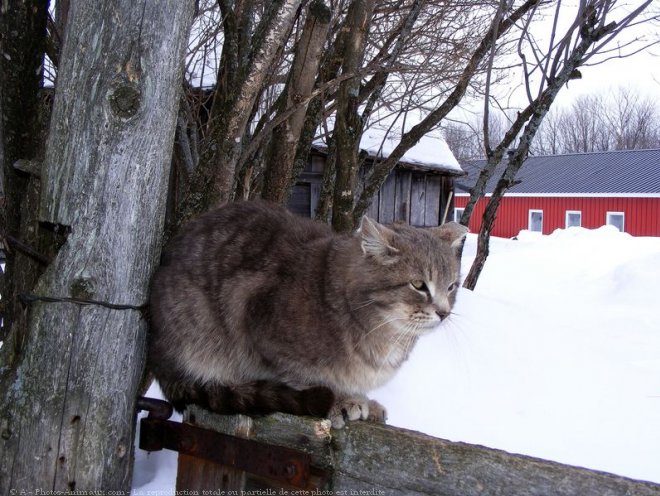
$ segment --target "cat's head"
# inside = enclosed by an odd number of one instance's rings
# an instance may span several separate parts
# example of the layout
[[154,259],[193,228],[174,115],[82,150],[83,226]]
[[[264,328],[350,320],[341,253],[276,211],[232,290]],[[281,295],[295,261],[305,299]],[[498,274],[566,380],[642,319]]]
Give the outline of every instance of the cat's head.
[[384,322],[389,320],[391,325],[405,333],[421,334],[438,326],[451,313],[459,283],[460,255],[468,228],[452,221],[436,228],[415,228],[401,223],[386,227],[364,216],[358,233],[363,259],[368,269],[369,287],[364,289],[369,295],[364,295],[367,300],[373,302]]

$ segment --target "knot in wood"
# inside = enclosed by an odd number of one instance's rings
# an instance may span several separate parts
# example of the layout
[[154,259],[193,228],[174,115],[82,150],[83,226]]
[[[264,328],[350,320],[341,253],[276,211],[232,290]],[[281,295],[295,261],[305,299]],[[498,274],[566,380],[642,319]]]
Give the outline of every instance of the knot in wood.
[[321,0],[315,0],[310,3],[309,10],[310,14],[317,18],[318,21],[324,24],[327,24],[331,21],[332,13],[331,9]]
[[78,299],[85,300],[91,299],[94,295],[96,291],[96,285],[94,279],[90,277],[86,276],[82,276],[75,279],[71,282],[70,289],[71,296]]
[[127,83],[122,83],[112,88],[108,96],[108,98],[112,112],[117,116],[124,119],[128,119],[134,116],[139,111],[142,100],[142,94],[138,87],[134,84],[126,82]]
[[121,459],[122,458],[126,455],[127,451],[126,445],[122,444],[119,444],[117,447],[116,451],[117,457]]

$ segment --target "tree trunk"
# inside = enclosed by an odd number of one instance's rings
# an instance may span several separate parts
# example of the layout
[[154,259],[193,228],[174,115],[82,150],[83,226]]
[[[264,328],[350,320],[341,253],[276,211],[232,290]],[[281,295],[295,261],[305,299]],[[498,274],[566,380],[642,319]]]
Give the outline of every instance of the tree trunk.
[[[0,492],[42,489],[60,491],[129,490],[136,394],[141,377],[145,352],[146,323],[139,309],[146,300],[148,278],[156,262],[162,231],[168,172],[178,106],[183,56],[192,17],[193,3],[173,0],[100,2],[86,1],[72,2],[60,64],[50,132],[42,178],[41,221],[71,234],[28,298],[28,332],[18,366],[2,372],[4,388],[0,400]],[[38,298],[75,298],[88,303],[84,306],[67,301],[47,302]],[[112,308],[100,302],[126,305]]]
[[[44,0],[13,3],[2,10],[0,26],[0,162],[2,166],[0,182],[0,237],[11,248],[10,238],[35,247],[37,234],[34,202],[37,195],[38,181],[31,179],[29,174],[18,170],[14,166],[17,160],[38,162],[42,157],[43,128],[41,116],[41,99],[40,90],[43,74],[41,69],[46,45],[46,25],[48,2]],[[5,338],[6,331],[14,321],[21,318],[21,309],[14,297],[17,292],[33,285],[41,270],[37,262],[16,249],[4,250],[6,258],[4,273],[0,287],[3,327],[0,333],[0,342]],[[13,361],[12,352],[5,348],[7,363],[0,362],[0,367],[5,366]],[[20,346],[21,336],[11,342],[11,348]],[[22,270],[18,273],[19,265]]]
[[[321,0],[316,0],[310,5],[301,38],[296,46],[296,51],[286,90],[286,103],[283,110],[291,108],[309,97],[313,90],[319,65],[321,54],[327,35],[331,18],[331,12],[328,6]],[[297,146],[305,120],[307,105],[300,107],[284,122],[275,129],[271,139],[262,197],[268,200],[280,203],[286,202],[293,177],[294,163]]]
[[[238,60],[228,55],[229,60],[223,61],[223,66],[218,78],[218,88],[211,111],[207,140],[196,172],[190,182],[189,189],[185,194],[177,216],[180,224],[196,214],[207,210],[211,205],[224,203],[233,199],[237,167],[249,121],[264,84],[273,67],[281,48],[286,42],[298,13],[302,0],[278,0],[269,6],[251,40],[252,44],[248,60]],[[226,43],[236,37],[231,34],[223,46],[223,54],[233,48]],[[227,2],[223,10],[224,17],[232,17],[225,10],[231,8]]]
[[603,36],[615,29],[616,23],[601,26],[594,34],[589,34],[596,24],[596,18],[583,21],[582,30],[585,34],[581,36],[570,53],[566,55],[564,65],[558,70],[552,73],[548,80],[547,86],[535,100],[529,104],[527,108],[518,114],[518,119],[507,133],[507,137],[515,131],[514,127],[519,126],[522,118],[529,119],[521,136],[517,146],[510,156],[507,166],[503,172],[490,198],[483,215],[479,236],[476,256],[469,272],[464,281],[463,286],[468,289],[474,290],[489,254],[489,245],[490,235],[496,218],[497,210],[503,196],[515,183],[516,174],[522,166],[528,155],[532,143],[540,126],[561,89],[572,77],[575,70],[586,62],[589,48]]
[[[338,91],[336,116],[333,137],[336,152],[335,163],[335,183],[332,213],[332,227],[339,232],[346,232],[352,230],[354,226],[352,215],[357,177],[360,165],[359,156],[359,145],[363,130],[364,123],[359,113],[359,92],[361,84],[361,77],[354,77],[341,83]],[[355,0],[350,4],[345,28],[348,32],[346,41],[343,45],[343,52],[339,55],[343,57],[342,74],[354,74],[361,67],[374,6],[374,0]]]
[[470,196],[466,205],[460,221],[461,224],[468,226],[477,203],[483,196],[488,182],[494,173],[497,166],[501,161],[505,153],[530,117],[532,116],[533,106],[531,104],[521,112],[517,112],[517,118],[506,133],[501,142],[497,145],[495,149],[488,149],[486,164],[480,173],[475,184],[470,191]]
[[478,70],[480,65],[498,38],[503,36],[508,30],[528,12],[541,2],[539,0],[527,0],[498,24],[495,20],[483,38],[463,70],[455,88],[440,106],[429,114],[420,122],[403,135],[399,143],[385,160],[376,165],[366,181],[365,187],[360,196],[353,213],[353,223],[357,224],[368,208],[372,198],[380,188],[391,171],[404,154],[419,142],[421,138],[440,123],[461,101],[467,89],[470,82]]

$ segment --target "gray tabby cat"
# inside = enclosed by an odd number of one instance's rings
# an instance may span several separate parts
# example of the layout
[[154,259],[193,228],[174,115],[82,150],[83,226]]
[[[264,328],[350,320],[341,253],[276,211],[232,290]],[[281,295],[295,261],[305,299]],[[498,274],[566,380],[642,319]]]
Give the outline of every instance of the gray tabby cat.
[[219,413],[267,413],[275,411],[329,417],[337,429],[348,420],[369,419],[385,421],[385,410],[377,402],[368,400],[365,393],[385,383],[407,358],[418,337],[434,329],[450,315],[458,286],[459,254],[467,229],[453,222],[431,230],[399,225],[385,227],[365,217],[356,235],[337,235],[327,225],[293,215],[283,208],[266,202],[239,202],[209,212],[188,223],[172,241],[152,281],[150,304],[152,315],[149,349],[149,366],[169,399],[179,411],[192,402]]

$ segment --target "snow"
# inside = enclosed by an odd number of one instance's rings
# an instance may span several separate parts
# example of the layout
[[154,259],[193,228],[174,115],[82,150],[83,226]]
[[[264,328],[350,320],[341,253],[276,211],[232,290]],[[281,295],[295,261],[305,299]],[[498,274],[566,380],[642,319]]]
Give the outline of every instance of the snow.
[[[405,153],[400,161],[432,169],[447,170],[462,173],[462,169],[442,136],[435,133],[430,133],[423,136],[418,143]],[[377,125],[367,129],[363,134],[360,143],[360,148],[368,152],[371,157],[387,158],[402,139],[400,134],[381,125]]]
[[[148,415],[145,411],[138,414],[135,442],[135,457],[131,496],[156,496],[175,495],[174,491],[176,482],[177,460],[178,453],[167,450],[148,452],[138,449],[140,430],[140,420]],[[155,381],[144,396],[151,398],[164,399],[164,395]],[[180,422],[182,418],[176,411],[169,420]]]
[[[547,237],[523,231],[516,240],[493,239],[490,256],[475,292],[461,291],[448,327],[421,339],[408,362],[393,381],[372,396],[389,407],[389,423],[419,430],[437,437],[478,444],[660,483],[660,320],[658,286],[660,279],[660,238],[634,238],[609,226],[591,231],[579,228],[562,229]],[[464,269],[466,273],[475,251],[475,236],[471,235],[466,246]]]
[[[389,409],[389,424],[422,431],[437,437],[482,445],[660,483],[660,295],[660,238],[634,238],[609,226],[594,230],[572,228],[544,236],[524,231],[514,240],[492,238],[490,255],[475,291],[461,290],[452,317],[443,327],[421,339],[407,362],[392,381],[371,395]],[[140,496],[151,490],[173,492],[176,454],[169,452],[146,454],[137,449],[133,495]],[[462,263],[466,274],[476,249],[476,237],[469,234]]]
[[[465,173],[447,144],[443,136],[437,131],[432,131],[423,136],[420,140],[403,155],[399,162],[421,167],[421,168],[455,173],[461,175]],[[383,159],[388,157],[400,142],[402,137],[401,126],[381,122],[367,128],[362,134],[360,142],[360,149],[366,151],[370,156]],[[327,149],[326,138],[316,138],[314,144]],[[331,128],[334,123],[330,119],[328,124]],[[410,131],[409,127],[405,127],[405,132]]]

